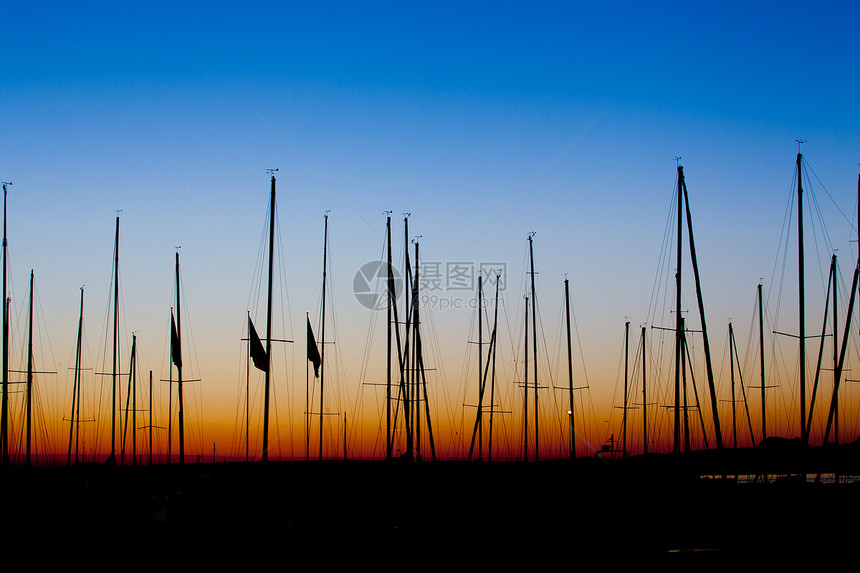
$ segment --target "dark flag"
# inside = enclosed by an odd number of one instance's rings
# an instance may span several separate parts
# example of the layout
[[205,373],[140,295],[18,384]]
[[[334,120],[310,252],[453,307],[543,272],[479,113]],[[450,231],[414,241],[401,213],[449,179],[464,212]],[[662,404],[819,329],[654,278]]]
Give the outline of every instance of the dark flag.
[[249,316],[248,322],[249,326],[250,354],[255,366],[259,369],[265,372],[268,371],[269,362],[268,357],[259,337]]
[[319,378],[319,370],[321,363],[321,358],[311,327],[308,317],[307,322],[307,360],[313,363],[315,372],[315,377]]
[[181,347],[177,329],[173,312],[171,312],[171,354],[172,362],[180,369],[182,365],[181,352]]

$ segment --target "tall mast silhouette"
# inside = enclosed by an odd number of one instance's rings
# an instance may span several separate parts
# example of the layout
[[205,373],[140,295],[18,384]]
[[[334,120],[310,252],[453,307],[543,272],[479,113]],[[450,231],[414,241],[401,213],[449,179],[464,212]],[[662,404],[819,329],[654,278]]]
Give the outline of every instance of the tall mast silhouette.
[[[804,269],[803,216],[802,162],[802,155],[799,151],[796,158],[797,176],[798,218],[798,284],[799,306],[799,364],[800,418],[801,437],[804,443],[808,443],[808,437],[805,432],[806,424],[806,375],[805,352],[805,292]],[[802,141],[798,141],[799,148]]]
[[[676,347],[674,434],[673,453],[680,452],[680,381],[684,358],[685,330],[681,307],[682,261],[682,242],[683,210],[686,215],[691,260],[696,290],[696,295],[703,338],[704,350],[711,406],[717,449],[721,450],[723,446],[714,378],[699,271],[692,226],[692,221],[688,195],[683,172],[683,166],[677,165],[678,221],[676,285]],[[690,440],[687,435],[685,441]],[[686,402],[686,391],[684,397]]]
[[172,359],[177,369],[178,418],[179,428],[179,463],[183,465],[185,460],[184,433],[184,408],[182,367],[181,350],[182,346],[181,341],[182,332],[181,325],[181,308],[179,258],[179,251],[177,250],[175,254],[176,307],[176,343],[172,353]]
[[2,361],[2,405],[0,405],[0,441],[2,441],[1,464],[6,465],[10,464],[9,451],[8,427],[9,411],[8,397],[9,373],[8,361],[9,347],[9,317],[7,291],[7,250],[8,246],[7,235],[7,185],[11,186],[11,182],[3,182],[3,230],[2,253],[2,274],[3,338]]
[[118,266],[119,256],[119,212],[117,212],[116,220],[115,233],[114,264],[114,294],[113,347],[112,370],[112,395],[111,418],[111,453],[106,463],[116,464],[116,424],[117,402],[117,364],[119,347],[118,330],[119,326],[118,309],[118,276],[119,270]]
[[536,303],[534,262],[533,255],[533,238],[534,233],[530,233],[528,238],[529,244],[531,287],[532,313],[533,337],[534,367],[534,404],[535,446],[535,461],[539,461],[539,450],[540,446],[539,437],[539,422],[538,399],[538,375],[537,352]]
[[320,342],[320,401],[319,424],[319,459],[322,460],[323,454],[323,445],[324,387],[324,381],[325,333],[326,282],[327,246],[327,226],[328,214],[326,213],[324,217],[324,242],[322,300]]
[[29,468],[31,464],[31,444],[32,422],[32,397],[33,375],[33,296],[34,274],[31,268],[30,281],[29,314],[28,329],[29,329],[28,342],[27,376],[26,389],[26,464]]
[[75,359],[75,367],[70,424],[69,443],[67,457],[67,465],[70,465],[71,461],[72,442],[74,436],[75,448],[75,463],[79,463],[78,462],[80,411],[81,379],[81,362],[82,328],[84,287],[81,287],[80,312],[79,317],[77,341]]
[[[575,439],[575,417],[574,413],[573,382],[573,371],[571,345],[570,314],[569,289],[569,281],[566,277],[564,282],[565,290],[566,329],[567,338],[567,349],[569,380],[569,431],[570,435],[569,458],[573,460],[576,456]],[[625,410],[625,431],[626,429],[626,408]],[[625,391],[625,408],[626,406],[626,389]]]
[[264,401],[264,419],[262,453],[262,462],[268,461],[268,444],[270,389],[270,374],[272,362],[271,357],[271,337],[273,273],[274,231],[274,225],[276,198],[276,179],[272,170],[271,179],[269,241],[268,275],[267,298],[267,317],[266,346],[265,351],[267,359],[265,374]]

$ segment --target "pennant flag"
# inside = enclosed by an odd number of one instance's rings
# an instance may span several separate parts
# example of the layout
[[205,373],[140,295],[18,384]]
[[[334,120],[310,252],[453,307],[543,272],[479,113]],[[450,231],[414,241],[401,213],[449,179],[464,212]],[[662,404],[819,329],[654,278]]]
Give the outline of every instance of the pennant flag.
[[172,362],[180,369],[182,365],[181,352],[181,346],[173,312],[171,312],[171,354]]
[[315,372],[315,377],[319,378],[319,370],[321,363],[321,358],[311,327],[308,317],[307,322],[307,360],[313,363]]
[[262,371],[268,371],[269,362],[268,357],[259,337],[249,316],[248,322],[249,326],[250,350],[250,354],[255,366]]

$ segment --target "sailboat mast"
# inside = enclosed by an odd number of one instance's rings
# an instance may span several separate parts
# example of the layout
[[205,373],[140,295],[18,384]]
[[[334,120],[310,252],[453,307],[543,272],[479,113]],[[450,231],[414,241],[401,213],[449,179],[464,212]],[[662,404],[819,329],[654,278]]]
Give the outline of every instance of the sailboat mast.
[[[392,262],[390,211],[388,211],[387,224],[387,240],[388,286],[387,291],[389,311],[389,333],[393,332],[397,350],[398,367],[400,376],[398,389],[400,398],[405,396],[405,360],[407,360],[401,338],[396,298],[396,286],[394,278],[394,268]],[[387,390],[387,401],[386,408],[388,424],[388,431],[386,459],[391,459],[393,446],[392,424],[396,425],[398,409],[391,417],[391,392],[389,383]],[[407,411],[404,405],[404,420],[408,419]],[[407,323],[408,323],[409,308],[407,303],[406,307]],[[389,365],[387,369],[390,373],[390,363],[391,357],[389,353]],[[408,424],[405,424],[408,432]],[[408,291],[406,297],[408,301]]]
[[391,377],[392,373],[391,369],[392,351],[392,314],[394,302],[391,291],[391,284],[393,280],[392,273],[391,234],[391,218],[389,213],[386,218],[387,260],[387,284],[386,284],[387,316],[386,370],[386,460],[390,460],[392,451],[391,418]]
[[414,358],[412,372],[413,385],[412,396],[414,400],[413,410],[415,456],[415,459],[420,461],[421,457],[420,451],[421,447],[420,406],[421,396],[419,387],[420,383],[419,379],[421,364],[419,323],[419,243],[415,239],[415,255],[412,302],[414,315],[413,320],[413,346]]
[[[479,350],[478,361],[479,372],[478,381],[478,397],[476,409],[476,416],[472,434],[468,456],[468,460],[472,460],[476,435],[478,438],[478,455],[477,459],[481,461],[483,452],[482,443],[482,436],[483,432],[482,425],[482,411],[485,386],[485,374],[483,370],[482,343],[482,318],[481,313],[483,301],[482,296],[482,275],[478,275],[478,303],[477,307],[479,338],[477,342]],[[493,343],[491,338],[490,349],[491,353],[493,348]]]
[[642,350],[642,384],[643,406],[643,454],[648,454],[647,417],[647,409],[646,374],[646,326],[641,326]]
[[482,326],[483,322],[482,317],[482,275],[478,275],[478,329],[479,333],[478,348],[478,366],[479,374],[478,378],[479,392],[479,399],[477,407],[478,433],[478,459],[481,459],[483,451],[482,445],[483,443],[482,413],[483,401],[483,363],[482,346],[483,342],[482,335]]
[[116,434],[117,392],[117,363],[119,346],[118,335],[119,320],[118,317],[118,283],[119,239],[119,216],[117,213],[116,220],[114,262],[114,310],[113,333],[112,387],[111,435],[111,452],[109,460],[112,460],[115,464]]
[[[306,393],[305,416],[305,457],[306,461],[309,461],[310,443],[310,420],[311,416],[310,405],[310,396],[309,367],[310,359],[306,363]],[[309,336],[306,345],[307,343],[308,354],[309,358],[311,355],[311,341]],[[310,330],[309,312],[306,312],[306,318],[308,330]]]
[[152,451],[153,441],[152,437],[153,431],[153,415],[152,394],[153,380],[152,373],[152,369],[149,372],[149,402],[148,400],[149,408],[149,430],[148,434],[149,440],[149,465],[151,466],[153,463],[153,449]]
[[[834,388],[837,383],[836,379],[837,375],[838,359],[838,335],[837,324],[838,320],[837,311],[837,289],[836,278],[837,274],[836,263],[836,254],[832,254],[833,268],[832,274],[833,294],[833,322],[832,326],[833,336],[833,364]],[[838,407],[838,392],[833,395],[835,400],[834,415],[834,444],[839,444]]]
[[[246,464],[249,460],[249,430],[250,424],[249,419],[250,415],[249,400],[250,378],[251,348],[252,343],[250,311],[248,311],[248,358],[246,370],[246,409],[245,413],[246,429],[245,436]],[[306,403],[306,413],[308,409]],[[306,422],[306,429],[307,427],[307,420]]]
[[492,461],[492,449],[493,427],[494,405],[495,374],[497,338],[498,301],[500,274],[496,274],[496,278],[494,318],[493,334],[492,361],[491,391],[490,400],[490,410],[488,440],[488,461]]
[[806,377],[805,354],[805,297],[804,264],[803,223],[802,157],[799,151],[796,158],[797,174],[798,218],[798,263],[799,267],[798,280],[799,310],[799,354],[800,396],[800,420],[801,436],[804,443],[808,443],[808,436],[805,435],[804,428],[806,428]]
[[266,349],[267,365],[265,374],[264,401],[264,420],[263,437],[262,462],[268,461],[268,441],[269,419],[270,384],[270,375],[272,362],[271,357],[271,338],[273,270],[274,232],[275,203],[276,199],[276,178],[272,173],[271,180],[269,243],[268,278],[267,297],[267,322]]
[[80,374],[82,325],[83,307],[83,298],[84,290],[81,286],[81,295],[79,320],[76,351],[72,407],[71,409],[69,443],[67,457],[67,465],[70,465],[71,461],[72,442],[74,437],[75,445],[75,463],[78,463],[78,457],[80,402],[80,389],[81,379]]
[[734,351],[733,353],[734,341],[733,327],[731,322],[729,322],[729,343],[731,386],[732,419],[733,446],[736,450],[738,446],[737,439],[736,408],[735,391]]
[[403,352],[404,363],[401,386],[401,394],[404,416],[404,427],[406,431],[406,455],[410,460],[413,456],[413,416],[411,410],[411,396],[414,365],[410,360],[410,328],[414,310],[414,296],[411,274],[409,248],[408,213],[404,218],[404,249],[405,257],[404,287],[406,319],[405,323]]
[[683,423],[684,445],[684,451],[687,452],[691,451],[691,439],[689,427],[689,413],[688,402],[687,379],[687,352],[685,322],[682,318],[682,330],[681,335],[682,339],[681,356],[682,369],[681,374],[682,378],[683,398]]
[[328,214],[326,213],[324,217],[324,242],[323,265],[322,299],[321,322],[320,361],[320,401],[319,424],[319,459],[322,460],[323,452],[323,412],[324,382],[325,330],[326,282],[327,246],[327,226]]
[[30,283],[28,339],[27,390],[26,417],[26,464],[29,468],[31,464],[31,443],[32,421],[32,392],[33,370],[33,292],[34,276],[33,271],[31,268]]
[[9,382],[8,378],[9,328],[9,318],[7,296],[7,217],[6,213],[7,201],[7,186],[12,184],[3,182],[3,230],[2,253],[2,272],[3,338],[2,363],[3,370],[2,377],[2,403],[0,417],[0,441],[2,441],[2,465],[10,464],[8,441],[8,388]]
[[[629,331],[630,321],[625,321],[625,363],[624,386],[623,408],[622,421],[622,457],[627,457],[627,422],[628,400],[629,366]],[[570,343],[569,324],[568,327],[568,352],[570,355]],[[572,409],[572,382],[571,384],[571,411]]]
[[[137,466],[136,441],[136,431],[137,427],[136,420],[136,414],[137,410],[136,405],[136,374],[137,366],[136,361],[133,357],[134,368],[130,371],[131,383],[132,407],[132,465]],[[135,354],[136,343],[133,343],[133,354]]]
[[184,465],[184,409],[182,368],[181,353],[181,319],[179,257],[178,249],[175,255],[176,304],[177,347],[175,356],[177,371],[178,411],[179,433],[179,463]]
[[[837,386],[833,396],[834,408],[834,444],[839,444],[838,419],[838,393],[839,377],[836,375],[837,369],[841,375],[841,367],[837,368],[836,353],[836,326],[834,318],[834,322],[833,330],[834,334],[834,385]],[[858,252],[860,252],[860,175],[858,175],[858,238]],[[836,286],[834,281],[834,317],[836,315],[836,305],[835,296]],[[860,269],[860,255],[858,255],[857,269]],[[850,323],[850,316],[851,310],[849,310],[849,315],[846,321]],[[848,332],[847,327],[845,335],[847,338]],[[835,282],[835,272],[834,274],[834,280]]]
[[[846,321],[839,361],[836,370],[835,383],[823,441],[824,444],[828,443],[831,427],[836,420],[838,399],[838,392],[849,338],[851,318],[856,295],[858,290],[858,279],[860,279],[860,257],[859,255],[855,268],[847,312]],[[860,221],[860,176],[858,176],[858,221]],[[858,243],[860,246],[860,222],[858,225]]]
[[838,399],[838,393],[849,339],[851,319],[856,296],[858,289],[858,279],[860,279],[860,261],[859,259],[854,272],[850,294],[839,360],[837,365],[833,392],[824,435],[823,443],[828,443],[831,429],[835,418]]
[[[567,339],[567,350],[569,377],[569,438],[570,442],[569,447],[569,458],[573,460],[576,456],[575,445],[575,417],[574,413],[573,382],[573,373],[571,343],[570,314],[569,293],[569,281],[566,277],[564,282],[565,290],[566,329]],[[626,405],[626,373],[625,375],[625,407]],[[625,418],[625,430],[626,428],[626,416]],[[627,325],[629,328],[629,321]]]
[[765,360],[764,341],[763,318],[762,285],[760,282],[757,287],[758,301],[759,323],[760,353],[760,364],[761,392],[762,440],[767,439],[766,422],[766,396],[765,373]]
[[[132,333],[132,343],[129,367],[129,377],[127,389],[125,412],[125,418],[120,420],[123,425],[121,447],[120,463],[124,466],[125,460],[126,444],[126,440],[128,432],[129,412],[130,403],[131,399],[134,394],[133,386],[134,380],[134,373],[136,369],[135,359],[136,357],[136,335]],[[134,433],[134,427],[131,432]]]
[[[416,305],[416,341],[417,371],[416,376],[420,375],[420,382],[416,378],[416,383],[420,383],[420,387],[415,389],[420,393],[423,390],[423,394],[427,432],[427,437],[431,452],[431,457],[432,461],[436,461],[436,455],[431,415],[423,357],[422,341],[419,329],[418,310]],[[419,293],[419,272],[418,243],[416,242],[415,298],[416,304],[420,300]],[[416,407],[420,409],[420,395],[419,393]],[[420,456],[420,440],[418,452]]]
[[677,165],[677,220],[676,277],[676,303],[675,307],[676,321],[676,350],[674,390],[674,413],[673,418],[674,426],[673,453],[680,453],[680,434],[681,430],[680,407],[680,388],[682,363],[683,325],[681,311],[682,259],[682,198],[682,167]]
[[723,445],[720,424],[717,398],[713,372],[709,341],[701,284],[696,252],[688,194],[682,170],[680,174],[679,194],[683,189],[692,266],[696,290],[698,307],[701,325],[708,383],[717,449],[722,449]]
[[536,300],[534,272],[533,247],[533,242],[532,238],[535,233],[531,233],[528,238],[529,242],[530,264],[531,286],[532,310],[533,336],[534,366],[534,397],[535,451],[535,461],[539,461],[539,428],[538,405],[537,346],[536,311]]

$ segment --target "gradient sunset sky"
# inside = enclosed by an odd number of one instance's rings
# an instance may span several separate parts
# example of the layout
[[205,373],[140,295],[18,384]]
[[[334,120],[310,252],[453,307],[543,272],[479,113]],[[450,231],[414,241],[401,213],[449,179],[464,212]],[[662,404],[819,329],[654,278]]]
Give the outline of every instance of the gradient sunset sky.
[[[410,240],[420,235],[421,259],[432,264],[505,265],[506,279],[499,331],[499,407],[510,412],[501,424],[515,456],[521,400],[523,315],[529,232],[534,232],[543,386],[568,384],[563,332],[563,280],[569,278],[576,321],[574,357],[577,391],[583,447],[598,447],[619,430],[619,394],[624,322],[631,321],[631,366],[641,325],[670,325],[674,320],[660,297],[673,297],[674,255],[660,254],[672,213],[678,155],[688,184],[720,400],[730,399],[726,325],[733,320],[753,384],[758,373],[754,350],[747,351],[757,283],[763,278],[771,331],[796,332],[796,231],[793,220],[785,254],[784,224],[791,213],[798,138],[812,179],[807,246],[808,335],[820,331],[828,258],[836,248],[844,284],[839,313],[844,313],[857,248],[855,240],[860,123],[856,3],[732,2],[718,4],[617,2],[329,3],[247,1],[196,3],[14,3],[4,7],[0,47],[0,179],[13,182],[8,194],[9,278],[13,312],[13,370],[23,367],[29,271],[34,268],[40,317],[37,368],[59,372],[39,377],[47,426],[57,449],[65,452],[70,397],[80,289],[85,284],[86,366],[102,372],[106,345],[115,216],[121,218],[122,363],[127,365],[132,331],[138,336],[144,376],[168,378],[169,315],[174,302],[174,251],[181,244],[185,376],[203,379],[191,386],[189,454],[239,454],[246,366],[246,317],[249,310],[262,336],[266,327],[263,276],[270,168],[277,168],[280,272],[274,336],[297,341],[277,348],[275,447],[281,456],[304,456],[305,313],[319,330],[324,213],[329,212],[329,301],[326,333],[331,412],[346,412],[351,455],[380,456],[381,387],[384,374],[384,316],[364,308],[353,294],[355,273],[383,254],[386,209],[393,212],[395,261],[402,262],[404,212],[409,212]],[[445,288],[422,313],[438,446],[447,457],[464,456],[474,415],[477,361],[474,289]],[[766,342],[773,383],[774,433],[796,435],[796,351],[792,341]],[[541,396],[548,453],[565,451],[565,393],[546,388]],[[329,418],[327,455],[339,455],[342,428]],[[252,370],[252,423],[259,421],[261,377]],[[692,329],[699,323],[691,280],[683,296]],[[654,356],[671,349],[671,339],[650,328]],[[654,389],[655,416],[666,416],[667,389]],[[671,355],[653,375],[656,387],[668,386]],[[95,388],[106,381],[89,374],[91,414],[99,418]],[[857,437],[857,417],[846,407],[845,436]],[[166,385],[157,381],[158,414],[166,415]],[[818,344],[812,341],[809,362],[813,368]],[[696,379],[704,400],[703,369]],[[694,356],[703,363],[700,338]]]

